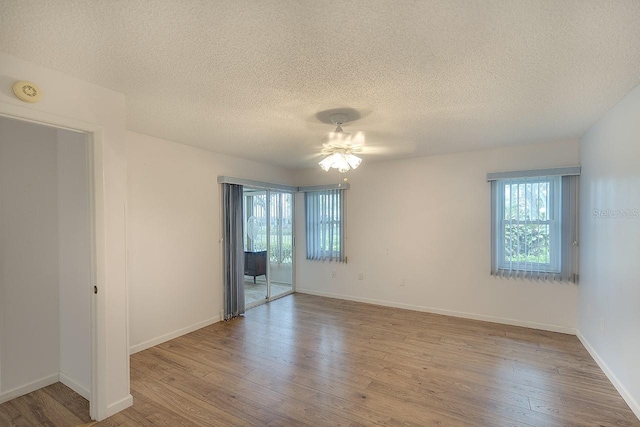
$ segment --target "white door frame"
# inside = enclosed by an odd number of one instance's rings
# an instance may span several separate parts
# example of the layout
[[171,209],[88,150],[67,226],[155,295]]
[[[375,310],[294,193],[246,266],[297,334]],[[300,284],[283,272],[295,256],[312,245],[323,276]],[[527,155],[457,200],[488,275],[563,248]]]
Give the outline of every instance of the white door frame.
[[[92,277],[91,290],[91,325],[92,337],[91,362],[92,366],[90,398],[90,415],[92,419],[104,419],[107,415],[107,399],[106,390],[107,380],[106,363],[107,359],[106,336],[105,237],[104,196],[103,133],[102,126],[52,114],[17,105],[0,102],[0,116],[68,130],[78,131],[88,134],[88,162],[90,217],[91,259],[91,273]],[[98,290],[98,294],[94,294],[94,285]]]

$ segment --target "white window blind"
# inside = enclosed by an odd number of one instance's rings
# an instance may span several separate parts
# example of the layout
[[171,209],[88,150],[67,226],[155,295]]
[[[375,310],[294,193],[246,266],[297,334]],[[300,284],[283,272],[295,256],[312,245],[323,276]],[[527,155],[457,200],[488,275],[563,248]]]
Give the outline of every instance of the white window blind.
[[344,223],[345,214],[344,195],[344,190],[330,189],[331,190],[312,191],[305,192],[306,238],[306,257],[310,260],[324,260],[345,262],[344,247],[344,238],[345,234]]

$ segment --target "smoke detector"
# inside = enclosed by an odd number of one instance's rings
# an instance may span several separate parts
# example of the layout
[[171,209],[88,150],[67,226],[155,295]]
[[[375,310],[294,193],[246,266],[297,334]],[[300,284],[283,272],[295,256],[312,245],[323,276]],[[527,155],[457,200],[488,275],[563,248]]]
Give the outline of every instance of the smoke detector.
[[38,102],[41,97],[41,91],[39,87],[34,83],[26,81],[18,81],[13,84],[13,91],[16,97],[22,101],[32,103]]

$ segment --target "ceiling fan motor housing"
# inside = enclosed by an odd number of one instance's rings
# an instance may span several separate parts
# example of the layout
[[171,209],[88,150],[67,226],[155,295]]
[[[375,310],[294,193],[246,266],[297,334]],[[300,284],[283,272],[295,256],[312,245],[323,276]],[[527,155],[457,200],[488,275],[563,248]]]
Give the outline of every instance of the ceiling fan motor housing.
[[342,125],[342,124],[346,123],[348,118],[346,114],[338,113],[334,113],[336,114],[333,114],[329,117],[332,123],[338,126]]

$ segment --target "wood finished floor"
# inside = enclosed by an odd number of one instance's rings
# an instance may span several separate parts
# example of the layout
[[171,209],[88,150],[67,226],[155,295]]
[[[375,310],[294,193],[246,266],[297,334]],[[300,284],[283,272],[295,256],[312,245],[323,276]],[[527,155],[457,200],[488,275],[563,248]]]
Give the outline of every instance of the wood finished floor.
[[131,356],[131,387],[135,405],[98,424],[88,423],[88,403],[60,383],[0,405],[0,425],[105,426],[323,426],[328,425],[455,426],[640,426],[640,423],[578,340],[573,336],[298,294],[294,294],[248,311],[245,317],[228,322],[221,322]]

